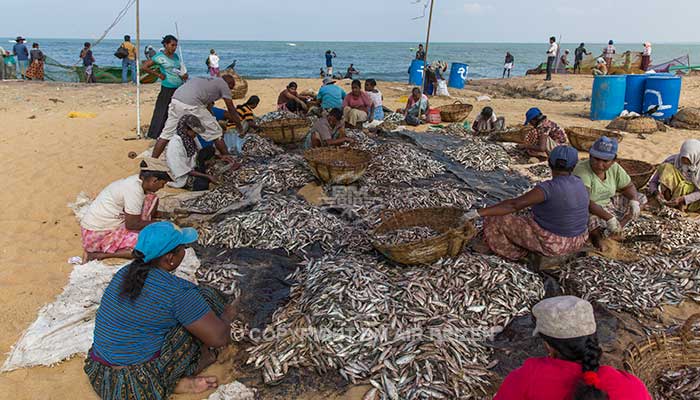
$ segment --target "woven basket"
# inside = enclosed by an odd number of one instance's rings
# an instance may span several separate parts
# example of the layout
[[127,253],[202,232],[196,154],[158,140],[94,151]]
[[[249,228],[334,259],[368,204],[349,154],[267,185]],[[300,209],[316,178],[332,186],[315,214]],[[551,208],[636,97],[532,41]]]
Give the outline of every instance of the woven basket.
[[226,75],[233,76],[236,83],[234,89],[231,90],[232,97],[234,100],[243,99],[245,98],[248,91],[248,84],[246,80],[242,77],[233,69],[228,69],[221,72],[220,75],[222,77]]
[[631,178],[636,188],[640,190],[647,184],[655,172],[656,170],[656,166],[646,162],[638,160],[626,159],[618,159],[617,162],[628,174]]
[[698,108],[687,107],[680,110],[677,114],[673,116],[671,122],[671,126],[678,128],[685,129],[690,129],[695,130],[700,129],[700,109]]
[[650,117],[618,117],[612,121],[606,128],[609,129],[633,133],[641,133],[645,134],[657,132],[659,128],[656,120]]
[[460,101],[456,101],[454,104],[444,105],[437,108],[440,112],[441,121],[450,123],[455,122],[461,122],[465,120],[469,115],[473,108],[473,106],[469,104],[465,104]]
[[285,119],[276,120],[265,123],[261,123],[259,127],[261,130],[261,135],[270,139],[277,144],[287,144],[300,142],[305,138],[311,126],[311,122],[309,120],[300,118],[289,118]]
[[372,232],[371,236],[381,235],[395,230],[419,226],[429,227],[441,234],[437,236],[409,243],[404,243],[396,245],[388,245],[381,243],[376,239],[372,239],[373,246],[386,257],[396,262],[407,265],[430,264],[444,257],[456,257],[461,253],[464,247],[477,233],[475,228],[469,221],[459,226],[459,221],[464,213],[462,209],[445,207],[443,208],[426,208],[397,212],[388,218],[382,218],[383,222]]
[[588,151],[595,141],[602,136],[605,136],[616,139],[619,143],[623,140],[623,136],[618,132],[607,130],[597,129],[582,127],[573,127],[564,129],[571,145],[580,151],[588,152]]
[[528,133],[534,130],[534,128],[530,126],[523,126],[516,128],[509,128],[508,130],[494,133],[491,137],[493,140],[501,142],[510,142],[523,144]]
[[634,343],[627,348],[624,354],[624,365],[625,369],[639,378],[645,383],[649,391],[653,393],[656,389],[657,381],[661,374],[670,370],[676,370],[687,367],[700,367],[700,335],[692,329],[694,324],[700,321],[700,312],[689,317],[684,325],[673,334],[667,335],[666,333],[650,336],[640,342]]
[[322,147],[311,149],[306,151],[304,157],[307,161],[310,168],[315,176],[325,183],[347,185],[356,181],[364,174],[370,163],[371,159],[371,154],[363,150],[348,148]]

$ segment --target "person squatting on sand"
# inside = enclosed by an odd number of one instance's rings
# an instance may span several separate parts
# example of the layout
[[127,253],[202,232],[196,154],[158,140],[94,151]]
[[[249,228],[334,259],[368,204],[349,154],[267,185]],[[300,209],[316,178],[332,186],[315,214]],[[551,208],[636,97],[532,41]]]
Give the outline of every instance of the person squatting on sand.
[[530,156],[542,159],[546,159],[550,151],[557,146],[562,145],[567,143],[567,139],[565,131],[558,125],[554,122],[550,120],[542,113],[540,109],[532,107],[528,110],[526,114],[525,126],[529,125],[534,128],[525,136],[524,143],[518,146],[525,149]]
[[617,158],[618,144],[616,140],[603,136],[594,142],[589,151],[590,158],[581,162],[574,171],[574,175],[580,178],[590,194],[590,217],[588,226],[591,240],[594,246],[601,249],[605,228],[611,234],[619,234],[627,223],[639,217],[643,206],[647,203],[646,197],[637,191],[628,173],[615,161]]
[[652,400],[642,380],[632,375],[609,366],[601,365],[602,350],[598,342],[596,321],[592,305],[588,301],[572,296],[559,296],[542,300],[533,307],[532,312],[536,325],[533,335],[541,338],[548,356],[544,357],[527,359],[522,366],[509,374],[503,382],[493,400],[560,400],[564,399],[579,400]]
[[233,102],[231,90],[235,87],[235,78],[229,74],[222,77],[197,77],[189,80],[175,91],[170,104],[166,124],[155,145],[152,157],[159,158],[170,140],[177,132],[177,127],[181,117],[188,114],[196,116],[204,127],[205,131],[199,135],[204,141],[212,142],[220,154],[220,158],[235,165],[235,162],[222,138],[224,131],[210,110],[216,101],[223,99],[226,105],[228,113],[233,117],[233,121],[239,132],[243,132],[241,121]]
[[104,400],[137,399],[166,400],[174,393],[200,393],[217,387],[216,376],[195,376],[215,361],[217,352],[210,349],[223,347],[230,343],[231,322],[236,317],[236,308],[230,304],[224,295],[212,288],[200,287],[172,274],[180,265],[186,255],[186,246],[197,241],[197,231],[191,227],[182,229],[169,222],[158,222],[143,228],[133,251],[134,261],[118,271],[105,290],[96,315],[93,342],[83,367],[95,392]]
[[141,162],[139,174],[115,181],[102,190],[92,203],[88,207],[86,212],[80,220],[82,243],[85,254],[83,260],[88,261],[109,258],[131,258],[133,249],[137,241],[140,231],[145,227],[154,222],[157,217],[158,198],[155,193],[164,187],[166,183],[173,180],[168,167],[165,162],[155,159],[146,159]]
[[405,118],[405,122],[409,125],[414,126],[418,126],[424,121],[426,112],[429,108],[429,101],[427,96],[422,93],[420,88],[414,87],[412,90],[412,94],[408,98],[405,108],[397,110],[397,113],[403,114]]
[[667,158],[657,169],[649,184],[649,194],[658,199],[661,204],[691,212],[700,212],[700,140],[694,139],[684,141],[678,153]]
[[[535,188],[518,198],[507,200],[493,206],[477,210],[473,210],[466,214],[465,219],[471,220],[484,216],[484,244],[493,252],[502,257],[512,260],[519,260],[532,252],[547,257],[563,256],[576,252],[583,247],[588,238],[589,194],[581,179],[571,174],[578,163],[578,151],[571,146],[558,146],[551,151],[548,162],[553,179],[538,184]],[[532,208],[529,216],[514,215],[525,208]]]
[[327,114],[318,119],[312,126],[305,138],[303,146],[306,149],[329,146],[336,146],[348,143],[353,143],[354,139],[346,137],[343,119],[343,113],[338,107],[330,110]]
[[173,180],[167,185],[176,188],[185,188],[194,191],[208,190],[210,183],[218,183],[215,177],[206,173],[206,162],[214,157],[214,146],[203,147],[196,136],[205,132],[205,128],[196,116],[188,114],[180,118],[177,128],[177,134],[171,138],[166,149],[166,158]]
[[472,130],[475,135],[482,135],[504,130],[505,128],[505,117],[497,117],[493,109],[487,106],[483,108],[479,115],[477,116],[472,125]]

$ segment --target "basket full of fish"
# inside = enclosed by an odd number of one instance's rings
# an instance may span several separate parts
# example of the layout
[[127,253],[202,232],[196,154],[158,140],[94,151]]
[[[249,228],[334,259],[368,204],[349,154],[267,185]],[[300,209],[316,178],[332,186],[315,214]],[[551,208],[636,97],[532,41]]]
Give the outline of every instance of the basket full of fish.
[[461,253],[464,247],[476,234],[476,228],[469,222],[461,222],[464,211],[458,208],[443,207],[417,209],[397,212],[387,218],[382,218],[383,222],[371,232],[373,246],[386,257],[396,262],[407,265],[430,264],[444,257],[456,257]]
[[615,139],[619,142],[623,140],[624,136],[620,133],[616,131],[604,129],[596,129],[584,127],[571,127],[565,129],[568,139],[572,146],[581,151],[588,152],[588,151],[596,140],[602,136],[606,136],[610,138]]
[[315,176],[323,182],[329,184],[337,184],[348,185],[360,179],[367,169],[371,160],[371,153],[360,149],[348,148],[321,147],[307,150],[304,155],[309,167]]
[[270,139],[277,144],[287,144],[301,142],[307,134],[311,125],[311,121],[304,118],[294,117],[296,118],[284,118],[260,123],[261,135]]

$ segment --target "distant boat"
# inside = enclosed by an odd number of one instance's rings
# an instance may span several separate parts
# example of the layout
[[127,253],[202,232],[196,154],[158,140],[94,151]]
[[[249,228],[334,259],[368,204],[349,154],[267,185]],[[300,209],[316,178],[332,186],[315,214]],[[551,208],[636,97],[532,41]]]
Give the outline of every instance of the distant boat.
[[294,43],[287,43],[288,46],[295,47],[298,45]]

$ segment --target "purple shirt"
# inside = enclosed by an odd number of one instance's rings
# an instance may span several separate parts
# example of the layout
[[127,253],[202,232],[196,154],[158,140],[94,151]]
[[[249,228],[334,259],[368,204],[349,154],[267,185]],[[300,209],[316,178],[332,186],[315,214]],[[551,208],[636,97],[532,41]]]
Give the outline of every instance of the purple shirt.
[[544,192],[545,201],[532,207],[535,221],[544,229],[559,236],[568,237],[577,237],[586,232],[589,218],[589,193],[580,178],[572,175],[568,176],[559,176],[535,186]]

